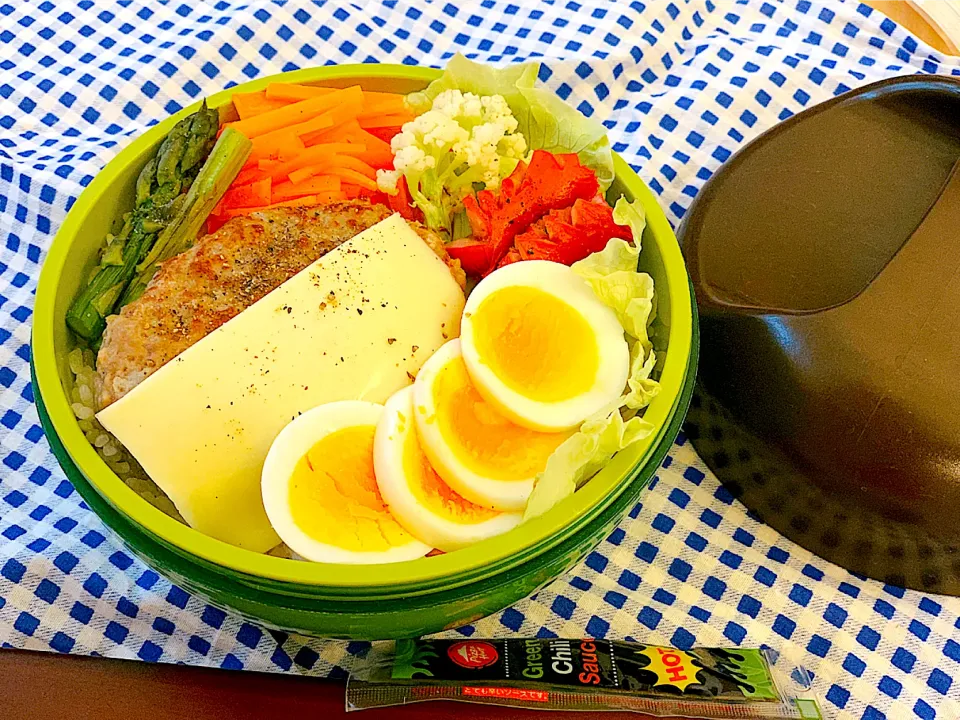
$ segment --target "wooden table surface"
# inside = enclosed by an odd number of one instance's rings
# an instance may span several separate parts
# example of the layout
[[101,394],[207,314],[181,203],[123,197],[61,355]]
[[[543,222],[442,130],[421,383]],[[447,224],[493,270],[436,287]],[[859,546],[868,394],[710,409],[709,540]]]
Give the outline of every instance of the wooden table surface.
[[[0,651],[0,720],[64,720],[76,718],[103,720],[218,720],[224,718],[239,720],[322,718],[328,720],[344,715],[344,688],[341,683],[289,676],[198,668],[10,650]],[[362,713],[358,718],[405,718],[428,717],[489,718],[493,720],[531,720],[545,717],[543,713],[464,704],[431,703]],[[944,52],[949,52],[948,44],[910,3],[897,0],[865,0],[872,6],[907,27],[923,41]],[[643,720],[638,714],[604,713],[603,720]],[[585,713],[564,713],[563,720],[583,720],[596,715]]]
[[[212,669],[11,650],[0,651],[0,720],[219,720],[328,720],[344,716],[344,688],[343,683],[286,675]],[[456,717],[460,720],[543,720],[545,713],[464,703],[431,702],[385,709],[367,710],[350,718],[369,719],[408,720],[425,717],[442,718]],[[645,715],[615,712],[602,714],[603,720],[653,720]],[[562,720],[590,720],[596,713],[564,712]]]

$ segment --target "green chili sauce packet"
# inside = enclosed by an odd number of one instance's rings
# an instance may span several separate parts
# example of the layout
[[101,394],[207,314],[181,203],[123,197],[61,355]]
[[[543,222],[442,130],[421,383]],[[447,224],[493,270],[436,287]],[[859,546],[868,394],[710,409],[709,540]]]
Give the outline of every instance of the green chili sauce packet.
[[369,666],[350,679],[347,692],[347,711],[429,700],[444,699],[542,709],[601,709],[632,710],[656,717],[723,718],[789,718],[820,720],[822,716],[816,699],[809,695],[810,676],[798,667],[786,679],[774,671],[776,656],[771,650],[700,648],[688,650],[609,640],[585,639],[468,639],[458,640],[402,640],[370,658]]

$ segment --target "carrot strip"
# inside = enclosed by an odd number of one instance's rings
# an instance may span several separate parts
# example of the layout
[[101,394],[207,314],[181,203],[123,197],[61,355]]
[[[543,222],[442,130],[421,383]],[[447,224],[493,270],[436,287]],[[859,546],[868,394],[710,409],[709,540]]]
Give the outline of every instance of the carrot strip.
[[299,137],[305,134],[334,126],[337,119],[333,111],[328,111],[310,120],[291,126],[288,130]]
[[330,128],[302,135],[301,138],[307,147],[320,143],[337,142],[349,142],[355,136],[362,131],[355,118],[353,118]]
[[343,181],[373,191],[378,189],[377,183],[364,175],[348,168],[340,167],[332,167],[327,170],[327,173],[338,177]]
[[245,165],[244,167],[234,180],[231,186],[244,185],[254,182],[263,177],[263,173],[258,167],[256,163],[252,165]]
[[[334,156],[339,154],[355,156],[365,151],[365,145],[360,145],[341,143],[317,144],[306,149],[293,159],[263,168],[266,174],[275,179],[281,178],[301,169],[309,167],[315,167],[319,169],[301,178],[319,174],[319,170],[328,165]],[[266,161],[260,160],[261,166]]]
[[206,233],[211,234],[217,231],[229,218],[222,214],[212,214],[211,212],[206,221]]
[[276,203],[267,206],[263,209],[269,209],[279,207],[295,207],[316,204],[317,200],[317,195],[308,195],[297,198]]
[[375,168],[389,169],[393,167],[393,155],[390,144],[363,129],[359,129],[353,137],[355,142],[361,143],[365,146],[365,150],[361,153],[354,155]]
[[291,100],[279,99],[268,99],[264,91],[259,92],[243,93],[234,93],[231,99],[238,114],[241,120],[245,120],[255,116],[290,104]]
[[282,182],[272,186],[272,200],[278,201],[311,194],[321,194],[331,192],[340,192],[341,184],[339,177],[327,175],[318,175],[300,183]]
[[243,207],[256,207],[270,204],[272,179],[268,177],[247,185],[232,186],[225,194],[222,200],[222,209],[227,210]]
[[262,159],[288,159],[295,156],[305,149],[305,146],[298,136],[289,130],[279,130],[254,138],[251,151],[246,164],[251,164]]
[[358,157],[342,154],[337,154],[332,161],[332,167],[339,167],[349,169],[359,173],[373,180],[376,180],[376,169],[371,166]]
[[[347,167],[358,172],[368,173],[372,171],[375,179],[375,169],[362,161],[358,164],[353,156],[364,152],[363,145],[342,145],[335,155],[329,156],[314,164],[295,169],[289,173],[290,183],[301,183],[314,176],[326,173],[328,168],[335,166]],[[331,147],[335,144],[331,144],[327,147]]]
[[[265,89],[266,97],[273,100],[298,101],[331,94],[338,89],[333,88],[285,83],[272,83]],[[387,108],[404,107],[404,96],[400,94],[379,92],[363,91],[365,103],[371,103],[373,107],[382,107]]]
[[227,124],[251,139],[279,129],[305,122],[338,106],[359,98],[362,103],[363,92],[358,85],[349,88],[287,105],[250,118]]
[[365,129],[397,126],[401,126],[414,119],[415,115],[408,113],[385,114],[364,112],[357,116],[360,127]]
[[274,159],[270,159],[268,158],[259,160],[257,164],[258,168],[261,172],[268,171],[281,165],[281,161]]
[[267,86],[265,93],[267,98],[278,101],[292,102],[298,102],[304,100],[329,94],[337,91],[337,88],[333,88],[316,86],[310,86],[286,83],[272,83]]
[[413,115],[406,107],[403,95],[391,95],[377,96],[372,93],[365,93],[364,98],[364,114],[371,114],[375,113],[384,114],[402,114]]
[[288,176],[291,183],[295,185],[301,184],[306,182],[313,177],[328,170],[330,166],[330,161],[292,171]]
[[378,127],[374,128],[367,128],[366,131],[379,139],[389,144],[393,137],[401,131],[402,127]]
[[246,215],[255,212],[286,207],[301,207],[318,205],[341,200],[347,199],[344,193],[339,191],[333,192],[321,193],[315,195],[303,196],[261,207],[241,208],[232,209],[225,211],[225,214],[217,217],[221,224],[227,219],[234,217]]
[[254,207],[234,208],[226,210],[224,216],[229,218],[246,215],[255,212],[272,209],[279,207],[295,207],[316,204],[316,196],[305,196],[274,204]]

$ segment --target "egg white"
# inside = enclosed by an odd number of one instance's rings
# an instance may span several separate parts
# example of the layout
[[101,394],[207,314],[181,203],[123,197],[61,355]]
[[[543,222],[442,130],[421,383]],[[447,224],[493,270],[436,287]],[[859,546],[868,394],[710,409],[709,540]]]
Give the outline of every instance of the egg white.
[[452,551],[505,532],[519,524],[522,519],[522,512],[501,513],[480,522],[458,522],[423,505],[411,490],[411,479],[406,475],[404,457],[406,444],[411,437],[419,444],[414,416],[413,387],[408,387],[397,392],[386,404],[377,428],[374,441],[374,463],[376,478],[380,491],[392,514],[404,529],[421,541],[446,552]]
[[451,361],[461,356],[461,340],[450,341],[440,348],[422,367],[413,386],[414,416],[422,448],[429,462],[441,478],[463,497],[479,505],[506,512],[522,510],[532,490],[536,473],[528,477],[507,480],[485,477],[465,465],[449,447],[436,421],[437,407],[434,398],[434,384],[440,371]]
[[425,555],[433,548],[411,537],[409,542],[385,551],[356,551],[318,541],[303,531],[294,521],[289,502],[289,485],[297,464],[314,445],[326,436],[343,429],[356,426],[376,426],[383,412],[383,405],[360,401],[340,401],[325,404],[309,410],[288,424],[275,438],[264,463],[261,479],[261,489],[265,510],[273,528],[293,552],[308,560],[317,562],[359,564],[389,563],[415,559]]
[[[477,285],[467,300],[461,325],[462,354],[469,374],[479,393],[505,416],[517,424],[534,430],[553,432],[574,428],[592,414],[608,406],[622,394],[629,374],[629,351],[623,330],[613,310],[598,299],[588,284],[568,266],[548,261],[524,261],[510,264],[493,272]],[[536,400],[508,386],[484,360],[477,347],[477,330],[471,317],[486,299],[498,290],[513,286],[536,288],[567,304],[586,321],[597,343],[599,366],[590,389],[564,400],[551,402]]]

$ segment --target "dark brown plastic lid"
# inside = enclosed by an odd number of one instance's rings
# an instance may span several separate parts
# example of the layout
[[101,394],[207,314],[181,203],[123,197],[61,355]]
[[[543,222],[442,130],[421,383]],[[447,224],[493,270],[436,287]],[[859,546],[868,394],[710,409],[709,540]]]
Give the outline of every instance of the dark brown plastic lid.
[[680,235],[702,317],[700,401],[691,414],[687,430],[707,463],[746,505],[790,539],[851,570],[886,581],[937,592],[960,594],[960,151],[960,83],[951,78],[911,76],[874,83],[810,109],[773,128],[742,149],[707,184],[686,216]]

